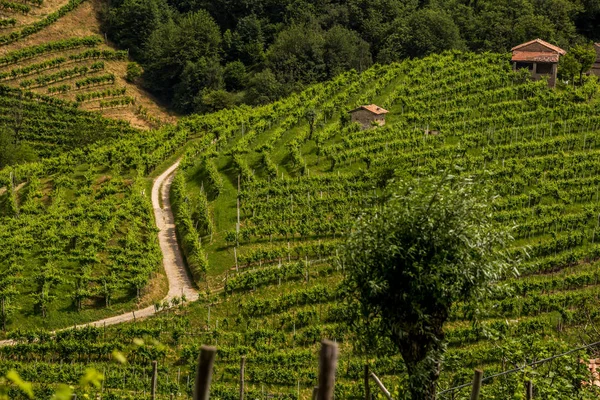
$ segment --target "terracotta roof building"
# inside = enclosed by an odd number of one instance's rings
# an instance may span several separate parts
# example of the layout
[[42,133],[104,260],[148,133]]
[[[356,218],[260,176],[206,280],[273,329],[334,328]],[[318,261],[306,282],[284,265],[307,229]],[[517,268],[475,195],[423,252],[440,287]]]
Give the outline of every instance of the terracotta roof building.
[[596,52],[596,62],[594,63],[590,72],[595,75],[600,76],[600,43],[594,43],[594,48]]
[[367,129],[371,127],[375,124],[381,126],[385,125],[385,115],[388,111],[374,104],[369,105],[361,106],[348,112],[351,114],[351,121],[360,123],[363,129]]
[[558,47],[540,39],[536,39],[512,48],[512,62],[514,70],[525,68],[531,72],[532,77],[536,80],[540,79],[544,76],[548,76],[548,82],[550,87],[554,87],[556,83],[557,69],[560,56],[565,55],[566,51]]

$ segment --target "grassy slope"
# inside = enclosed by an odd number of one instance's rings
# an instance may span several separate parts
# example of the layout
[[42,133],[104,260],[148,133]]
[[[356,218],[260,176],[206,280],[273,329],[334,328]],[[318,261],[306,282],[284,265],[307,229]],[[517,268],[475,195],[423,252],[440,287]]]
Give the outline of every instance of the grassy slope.
[[[572,90],[553,93],[542,84],[528,83],[511,76],[505,56],[478,55],[442,55],[368,71],[363,76],[349,75],[278,103],[255,110],[235,110],[186,120],[180,125],[199,132],[219,133],[217,142],[205,150],[211,140],[200,140],[187,149],[183,164],[190,200],[204,188],[209,194],[210,212],[216,228],[212,237],[201,237],[209,259],[208,292],[202,301],[180,310],[170,309],[157,318],[96,332],[93,339],[79,339],[89,351],[95,342],[109,345],[88,356],[77,350],[69,356],[54,348],[40,358],[37,348],[20,348],[21,364],[7,361],[11,350],[2,350],[1,368],[16,367],[29,381],[52,382],[51,374],[69,360],[75,370],[91,363],[108,374],[105,389],[120,398],[142,398],[149,383],[149,360],[160,359],[159,390],[163,399],[176,392],[189,397],[198,346],[203,343],[220,347],[212,393],[219,398],[236,398],[239,356],[246,353],[248,392],[252,398],[268,394],[278,398],[295,398],[299,386],[302,398],[309,398],[316,379],[318,341],[323,337],[337,339],[342,351],[336,391],[338,398],[361,397],[361,371],[366,358],[353,344],[340,317],[344,310],[335,288],[343,276],[343,267],[334,263],[335,248],[362,207],[377,203],[382,187],[375,178],[382,173],[398,177],[430,175],[455,164],[479,176],[488,171],[486,180],[499,195],[494,216],[499,224],[519,224],[527,229],[516,230],[515,254],[522,245],[530,245],[533,258],[521,263],[522,276],[503,282],[512,290],[484,303],[483,328],[473,327],[465,317],[467,311],[458,306],[447,325],[449,349],[441,384],[443,388],[470,380],[473,367],[483,367],[488,374],[501,369],[501,358],[521,364],[532,357],[555,352],[595,334],[585,327],[597,321],[598,283],[596,232],[599,129],[598,99],[586,100]],[[389,108],[388,127],[362,132],[340,127],[340,114],[357,105],[373,102]],[[231,154],[237,154],[255,176],[243,178],[241,231],[249,233],[238,248],[241,272],[236,274],[233,246],[224,238],[235,229],[238,174]],[[402,362],[393,352],[383,352],[366,357],[386,385],[400,392],[404,377]],[[217,167],[224,186],[217,198],[201,160],[206,154]],[[127,351],[130,364],[122,368],[110,363],[111,345]],[[315,136],[310,141],[304,112],[315,107],[319,118]],[[271,180],[257,148],[269,143],[268,154],[278,171]],[[521,392],[521,376],[512,375],[504,390]],[[147,343],[139,349],[124,347],[135,337],[145,337]],[[295,165],[290,145],[296,141],[303,161]],[[544,339],[527,350],[525,341],[535,334]],[[441,131],[440,136],[424,136],[427,127]],[[40,373],[27,361],[35,359],[46,372]],[[275,255],[258,255],[258,251],[277,250]],[[288,273],[279,281],[279,266]],[[498,381],[483,390],[498,390]],[[165,344],[165,348],[152,343],[152,337]],[[67,374],[64,380],[74,382],[76,377]],[[272,226],[281,231],[267,233]]]
[[[599,272],[595,263],[586,261],[597,258],[594,235],[596,222],[590,210],[598,210],[595,196],[580,193],[587,186],[597,187],[596,167],[576,167],[581,154],[595,155],[598,130],[598,99],[587,101],[573,93],[552,93],[542,84],[518,84],[509,76],[508,65],[503,58],[475,56],[464,61],[441,57],[396,67],[392,78],[380,73],[356,92],[348,95],[326,122],[322,114],[316,135],[339,123],[339,113],[356,105],[374,102],[389,109],[387,128],[344,135],[338,127],[321,147],[344,144],[344,136],[365,139],[371,146],[364,154],[361,144],[349,142],[333,152],[338,155],[356,153],[331,171],[331,157],[318,156],[315,140],[302,140],[300,147],[310,177],[358,174],[367,168],[362,156],[371,155],[376,166],[399,176],[429,175],[454,163],[478,175],[485,169],[493,171],[487,181],[500,195],[496,217],[500,224],[513,223],[529,227],[516,233],[515,250],[524,246],[533,246],[533,258],[522,263],[523,277],[506,281],[515,294],[502,296],[485,305],[488,315],[484,326],[510,342],[511,338],[536,333],[573,341],[572,332],[590,321],[579,311],[583,301],[595,305]],[[263,288],[258,270],[288,264],[285,255],[270,259],[263,257],[250,267],[257,283],[219,300],[211,309],[210,331],[219,338],[204,341],[226,347],[247,344],[250,359],[255,360],[266,350],[291,356],[295,351],[310,350],[313,360],[291,370],[273,366],[273,374],[267,377],[256,371],[248,373],[256,391],[262,381],[271,392],[294,393],[294,381],[299,379],[307,397],[314,381],[309,372],[315,365],[315,340],[321,337],[346,338],[346,328],[336,322],[337,301],[280,309],[265,316],[252,315],[244,306],[256,301],[280,300],[289,293],[325,283],[330,288],[342,277],[332,260],[315,252],[308,254],[310,277],[307,282],[302,275],[290,279],[298,283],[267,282]],[[231,151],[242,138],[239,133],[236,138],[218,148],[214,161],[223,178],[224,188],[218,198],[210,203],[217,233],[205,248],[210,262],[209,282],[214,291],[236,276],[233,246],[225,241],[225,233],[235,229],[238,172],[232,162]],[[241,185],[250,204],[242,209],[242,228],[286,225],[285,212],[291,207],[306,208],[306,203],[275,192],[252,201],[268,183],[260,155],[255,150],[279,128],[276,121],[268,129],[257,135],[241,155],[258,180],[256,184]],[[497,368],[498,356],[489,363],[484,361],[502,342],[486,341],[486,334],[471,327],[459,307],[448,324],[451,357],[444,379],[450,379],[454,373],[477,366],[492,370]],[[288,145],[292,140],[308,131],[308,123],[301,117],[273,145],[269,155],[278,168],[276,181],[289,177],[287,183],[271,187],[294,187],[296,183],[310,180],[291,160]],[[290,237],[259,235],[243,240],[237,251],[238,257],[264,250],[337,240],[346,228],[335,234],[319,234],[314,231],[303,237],[299,233]],[[341,346],[345,357],[354,352],[341,378],[346,395],[358,388],[360,379],[360,359],[348,342]],[[202,188],[211,190],[200,162],[184,171],[192,199]],[[217,381],[234,391],[236,358],[225,357],[220,367],[227,370]],[[377,364],[374,356],[374,369],[391,387],[400,382],[397,368]],[[197,306],[181,319],[191,321],[192,326],[206,326],[207,311]],[[294,216],[322,225],[337,215],[334,209],[319,215],[312,214],[308,212]],[[322,191],[331,195],[341,193],[313,183],[308,190],[309,199],[316,199]],[[346,212],[366,201],[370,191],[355,195]],[[265,221],[251,217],[253,208],[260,215],[260,204],[270,202],[271,206],[263,214]],[[538,179],[546,174],[558,184],[560,194],[551,192],[552,183],[541,183]],[[427,137],[421,132],[428,127],[442,131],[441,137]],[[374,92],[371,86],[380,79],[387,82]],[[312,106],[308,105],[295,111],[298,116]],[[568,141],[546,148],[555,139]],[[529,144],[527,151],[513,143]],[[253,339],[261,331],[264,340]],[[340,192],[352,196],[350,188]],[[560,206],[559,215],[551,209]],[[215,329],[217,319],[223,327]],[[575,171],[563,172],[574,165]],[[503,207],[504,199],[512,203]],[[306,257],[300,252],[301,263]]]
[[[6,268],[12,257],[19,257],[18,264],[25,267],[18,288],[20,293],[15,300],[17,308],[9,324],[9,329],[42,327],[52,329],[94,320],[150,304],[167,293],[166,280],[158,261],[140,299],[127,287],[125,276],[119,276],[121,287],[115,291],[111,307],[106,308],[97,293],[83,301],[83,311],[77,312],[73,306],[74,280],[81,270],[81,255],[87,248],[99,258],[92,266],[92,288],[102,285],[101,280],[115,265],[114,251],[122,247],[128,234],[144,245],[147,256],[156,255],[157,247],[155,242],[151,209],[131,193],[144,185],[149,200],[151,181],[137,183],[137,170],[117,165],[121,160],[105,163],[83,162],[73,166],[68,152],[98,141],[121,143],[115,139],[161,137],[154,132],[143,133],[133,127],[147,129],[165,122],[175,122],[175,117],[167,112],[145,91],[124,80],[127,60],[103,60],[104,68],[100,71],[32,88],[31,92],[73,102],[76,95],[109,89],[124,88],[126,92],[117,98],[131,97],[135,99],[135,105],[99,109],[100,100],[109,101],[115,98],[98,99],[81,103],[77,111],[70,110],[59,104],[20,99],[16,94],[3,95],[0,107],[4,116],[0,124],[19,131],[19,139],[30,145],[35,155],[41,159],[52,158],[58,167],[47,173],[45,168],[53,164],[31,164],[35,168],[40,168],[36,181],[40,181],[39,192],[32,197],[32,170],[27,166],[19,167],[14,174],[19,188],[14,196],[20,212],[19,218],[12,217],[9,210],[8,169],[0,172],[0,220],[3,227],[0,234],[5,245],[2,251],[2,268]],[[100,3],[96,1],[85,1],[41,31],[0,47],[0,57],[9,56],[19,51],[61,40],[94,36],[102,38],[97,15]],[[61,270],[64,280],[49,292],[57,297],[51,304],[48,318],[43,318],[34,310],[32,297],[36,289],[33,279],[39,268],[50,261]],[[5,10],[4,14],[17,20],[16,27],[1,30],[3,35],[18,31],[42,20],[52,13],[67,5],[67,1],[46,0],[40,5],[31,5],[31,11],[26,15]],[[89,67],[99,60],[89,59],[81,61],[69,61],[57,67],[15,78],[2,79],[2,84],[18,88],[22,82],[76,67]],[[69,57],[93,48],[84,47],[43,54],[0,67],[0,74],[60,57]],[[115,83],[55,94],[48,91],[50,86],[69,85],[74,89],[76,80],[112,72],[116,78]],[[101,40],[94,50],[115,50]],[[67,243],[84,231],[87,239]],[[144,109],[148,116],[140,116],[139,109]],[[86,159],[79,153],[74,159]]]
[[[125,88],[127,97],[135,99],[135,105],[115,107],[100,109],[99,100],[87,102],[81,108],[100,112],[107,117],[122,120],[129,122],[135,127],[147,129],[156,125],[157,121],[168,122],[174,122],[176,117],[157,103],[156,99],[138,86],[125,81],[126,68],[127,60],[123,61],[107,61],[104,71],[100,73],[113,73],[117,79],[114,84],[91,88],[85,90],[63,94],[55,94],[56,97],[75,101],[75,94],[90,91],[95,91],[110,88]],[[95,0],[86,0],[75,9],[54,23],[39,32],[13,43],[0,47],[0,54],[5,54],[13,51],[57,40],[78,37],[84,37],[92,35],[103,37],[97,15],[101,6],[100,2]],[[32,7],[37,19],[41,18],[49,13],[58,9],[66,3],[51,0],[43,2],[41,8]],[[42,61],[47,58],[68,55],[70,51],[63,54],[55,53],[51,56],[34,58],[18,63],[17,67],[22,67]],[[15,15],[19,22],[25,24],[34,22],[34,16]],[[80,66],[89,65],[92,61],[84,62],[74,63],[52,71]],[[60,81],[60,85],[66,84],[74,87],[74,81],[82,78]],[[47,93],[47,86],[34,89],[34,92]],[[141,106],[150,117],[143,117],[138,111]],[[98,49],[112,49],[110,43],[101,45]],[[7,81],[9,85],[18,85],[19,80]],[[9,70],[16,67],[11,65],[0,70]],[[35,78],[35,74],[27,78]],[[49,73],[45,71],[40,74]]]

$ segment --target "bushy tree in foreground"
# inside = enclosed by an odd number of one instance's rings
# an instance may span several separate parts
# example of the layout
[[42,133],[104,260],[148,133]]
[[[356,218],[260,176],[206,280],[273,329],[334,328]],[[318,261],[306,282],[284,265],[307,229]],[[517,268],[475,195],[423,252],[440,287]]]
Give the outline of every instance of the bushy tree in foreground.
[[435,383],[438,378],[445,346],[443,327],[455,302],[478,300],[491,289],[491,285],[509,271],[510,262],[503,252],[511,238],[507,231],[500,231],[491,222],[490,200],[473,181],[449,175],[440,178],[428,179],[401,184],[383,207],[362,217],[345,244],[342,260],[346,273],[345,284],[347,299],[363,320],[377,325],[378,331],[392,341],[402,355],[409,377],[409,389],[412,400],[435,399]]

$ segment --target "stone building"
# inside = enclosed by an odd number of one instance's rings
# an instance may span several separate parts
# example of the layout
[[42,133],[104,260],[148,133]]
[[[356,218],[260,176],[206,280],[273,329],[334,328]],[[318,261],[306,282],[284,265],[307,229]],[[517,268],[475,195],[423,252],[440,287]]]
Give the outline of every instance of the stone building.
[[512,48],[512,63],[515,70],[525,68],[529,70],[534,80],[539,80],[544,76],[548,76],[548,83],[550,87],[555,87],[557,75],[557,69],[560,56],[565,55],[566,51],[540,39],[536,39]]
[[590,72],[595,75],[600,76],[600,43],[594,43],[594,48],[596,52],[596,61],[592,67],[591,71]]
[[348,112],[351,114],[351,121],[360,123],[363,129],[367,129],[373,127],[374,124],[381,126],[385,125],[385,115],[388,111],[374,104],[359,107]]

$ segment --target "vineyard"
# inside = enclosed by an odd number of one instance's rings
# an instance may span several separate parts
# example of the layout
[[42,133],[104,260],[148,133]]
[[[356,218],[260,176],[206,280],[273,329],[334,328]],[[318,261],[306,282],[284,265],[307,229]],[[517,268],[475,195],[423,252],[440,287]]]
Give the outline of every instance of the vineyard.
[[78,109],[96,112],[113,119],[129,122],[135,127],[144,129],[155,128],[166,122],[170,122],[174,119],[157,106],[154,101],[127,76],[126,72],[129,59],[127,50],[114,50],[104,39],[97,20],[96,12],[90,2],[85,0],[29,0],[16,2],[4,1],[0,3],[0,84],[22,90],[29,95],[46,97]]
[[[252,367],[246,374],[254,391],[283,398],[309,397],[316,380],[313,371],[318,341],[324,337],[340,342],[342,356],[336,398],[363,398],[363,367],[365,363],[401,398],[404,370],[393,350],[379,354],[363,354],[344,321],[354,311],[345,309],[338,286],[344,274],[344,266],[336,261],[340,244],[363,210],[381,205],[386,188],[393,180],[434,175],[448,169],[473,176],[496,192],[494,219],[501,226],[515,225],[512,255],[520,261],[518,278],[508,277],[483,307],[480,325],[471,324],[472,309],[465,305],[455,307],[446,330],[449,346],[439,390],[468,382],[476,366],[491,374],[553,354],[596,335],[592,325],[597,322],[600,223],[598,163],[600,124],[600,88],[594,79],[581,88],[551,91],[544,82],[530,82],[524,74],[512,72],[505,56],[454,53],[373,68],[360,75],[348,73],[276,104],[249,112],[224,114],[212,143],[187,149],[172,189],[173,200],[186,206],[176,214],[184,251],[200,288],[210,293],[204,303],[171,320],[204,339],[182,337],[172,345],[176,359],[193,365],[194,358],[185,356],[201,342],[219,346],[217,380],[222,398],[235,398],[240,356],[245,353]],[[364,131],[348,122],[347,111],[370,102],[390,110],[386,126]],[[523,393],[523,373],[483,386],[482,397],[508,398]],[[543,381],[564,368],[579,368],[576,356],[530,373]],[[539,397],[575,398],[568,384],[561,394],[538,386]],[[203,117],[184,121],[192,129],[202,129]],[[448,398],[468,398],[469,391],[450,393]],[[168,323],[150,320],[149,326]]]
[[[339,247],[362,211],[380,206],[393,180],[431,176],[447,170],[470,175],[496,192],[493,217],[499,226],[516,226],[511,254],[520,260],[518,278],[506,277],[479,311],[480,324],[470,323],[475,311],[465,304],[457,304],[446,327],[448,348],[440,380],[440,391],[471,381],[473,368],[482,368],[488,376],[597,340],[600,244],[600,163],[600,86],[591,79],[583,87],[554,90],[512,71],[505,55],[478,55],[456,52],[372,68],[361,74],[349,72],[270,105],[254,109],[243,107],[184,119],[175,127],[165,127],[145,135],[133,132],[109,143],[100,141],[66,153],[53,153],[41,161],[0,170],[0,225],[2,279],[2,319],[15,346],[0,347],[0,375],[15,368],[24,380],[33,381],[36,398],[48,398],[56,382],[75,384],[90,365],[105,375],[105,381],[97,391],[106,399],[148,399],[153,359],[158,361],[158,399],[190,398],[200,344],[218,346],[211,394],[216,398],[237,399],[241,356],[245,356],[246,398],[309,399],[316,382],[317,348],[322,337],[334,340],[341,346],[335,398],[364,398],[364,367],[367,363],[397,399],[404,397],[405,369],[394,347],[384,341],[376,352],[366,352],[353,336],[345,320],[356,311],[345,306],[339,286],[346,270],[338,260]],[[170,191],[179,242],[192,276],[202,293],[192,305],[184,296],[167,303],[155,302],[165,293],[151,293],[160,277],[160,256],[145,177],[183,150],[180,166]],[[592,390],[580,387],[588,368],[577,360],[595,354],[592,349],[485,383],[481,398],[523,398],[523,381],[534,378],[538,398],[594,398]],[[38,328],[52,329],[92,320],[154,302],[158,316],[128,324],[63,331],[54,336]],[[363,131],[348,121],[347,110],[373,102],[389,110],[386,126]],[[65,83],[104,76],[91,70],[96,58],[83,70],[82,64],[65,66]],[[108,101],[120,88],[97,88],[71,100],[67,89],[64,101]],[[441,395],[440,399],[469,398],[468,389]],[[25,76],[18,80],[36,86],[47,78]],[[114,350],[126,355],[126,364],[115,363]],[[580,382],[565,380],[575,372]],[[44,66],[58,62],[54,54]]]

